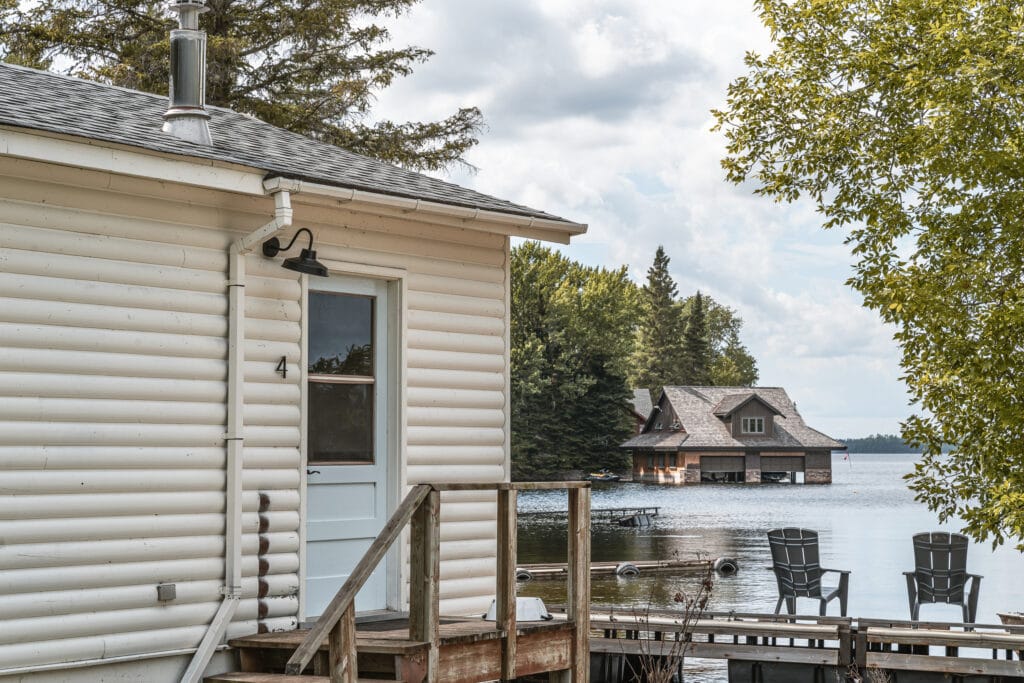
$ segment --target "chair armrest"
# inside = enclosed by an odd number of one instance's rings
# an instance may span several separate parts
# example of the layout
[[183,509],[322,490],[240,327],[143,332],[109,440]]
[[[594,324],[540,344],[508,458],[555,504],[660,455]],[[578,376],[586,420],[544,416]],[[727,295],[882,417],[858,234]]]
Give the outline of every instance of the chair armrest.
[[912,577],[916,575],[916,571],[905,571],[903,572],[902,572],[904,576],[908,577]]
[[968,598],[969,617],[972,622],[976,620],[978,600],[979,600],[980,586],[981,579],[983,578],[981,575],[971,574],[966,575],[971,578],[971,586]]
[[831,572],[845,574],[850,574],[852,570],[828,569],[830,568],[821,568],[821,572]]

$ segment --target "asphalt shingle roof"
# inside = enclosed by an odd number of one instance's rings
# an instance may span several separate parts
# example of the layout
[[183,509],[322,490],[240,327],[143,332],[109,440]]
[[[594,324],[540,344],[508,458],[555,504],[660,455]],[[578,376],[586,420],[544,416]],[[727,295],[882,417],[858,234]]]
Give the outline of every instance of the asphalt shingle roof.
[[650,391],[649,389],[634,389],[632,401],[634,412],[641,416],[645,419],[649,416],[653,406]]
[[[683,439],[678,441],[681,450],[758,448],[763,450],[797,448],[845,449],[845,445],[806,425],[785,390],[778,387],[691,387],[669,386],[664,388],[667,399],[681,422],[684,432],[650,432],[637,436],[621,445],[626,448],[646,448],[661,449],[670,441],[682,435]],[[780,412],[775,418],[772,437],[746,436],[734,438],[727,424],[714,413],[725,401],[742,394],[746,401],[751,393]],[[658,435],[660,439],[655,439],[652,434]]]
[[660,450],[675,451],[680,449],[689,436],[686,432],[680,431],[665,430],[663,431],[652,431],[635,436],[620,446],[624,448],[635,448],[645,450]]
[[0,124],[64,134],[158,151],[244,165],[260,169],[269,174],[365,191],[503,213],[571,223],[558,217],[340,149],[221,107],[208,107],[213,146],[191,144],[161,131],[168,98],[9,64],[0,64]]

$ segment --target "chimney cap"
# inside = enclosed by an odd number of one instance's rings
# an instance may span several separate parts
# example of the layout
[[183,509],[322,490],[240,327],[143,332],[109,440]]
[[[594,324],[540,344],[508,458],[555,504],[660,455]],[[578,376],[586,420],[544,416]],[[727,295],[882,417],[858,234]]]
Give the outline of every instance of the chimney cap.
[[172,0],[170,4],[170,8],[178,13],[179,25],[180,29],[194,30],[198,30],[198,16],[203,13],[209,11],[209,7],[205,6],[205,0]]

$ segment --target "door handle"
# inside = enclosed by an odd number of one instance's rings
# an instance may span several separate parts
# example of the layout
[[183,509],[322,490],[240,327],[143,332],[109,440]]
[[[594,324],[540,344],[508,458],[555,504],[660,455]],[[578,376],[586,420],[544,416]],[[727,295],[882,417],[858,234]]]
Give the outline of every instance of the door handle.
[[307,475],[319,474],[322,473],[318,470],[315,470],[307,469]]

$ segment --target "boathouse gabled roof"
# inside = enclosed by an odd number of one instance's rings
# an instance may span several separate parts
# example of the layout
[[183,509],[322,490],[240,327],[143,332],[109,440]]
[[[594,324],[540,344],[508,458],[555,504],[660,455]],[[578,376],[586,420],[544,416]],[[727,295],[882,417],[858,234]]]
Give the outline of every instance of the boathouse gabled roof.
[[154,151],[246,166],[277,176],[344,188],[561,223],[570,234],[584,233],[587,227],[559,217],[341,149],[221,107],[207,106],[213,145],[192,144],[161,131],[167,106],[166,97],[0,62],[0,125],[79,137]]
[[[747,450],[828,449],[846,449],[844,444],[806,425],[786,391],[779,387],[706,387],[666,386],[663,399],[668,401],[681,423],[681,431],[664,431],[648,430],[622,444],[623,448],[646,450],[711,451],[716,450],[742,451]],[[740,394],[746,397],[730,409],[730,414],[754,397],[776,411],[770,435],[746,435],[739,438],[733,436],[730,425],[717,414],[723,406],[732,404]]]
[[634,389],[632,401],[633,409],[636,414],[645,420],[649,417],[653,406],[650,389]]

